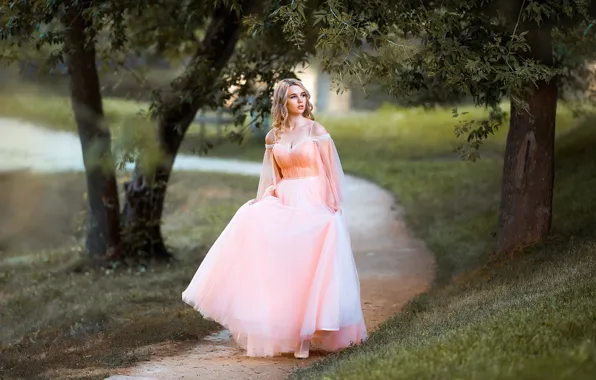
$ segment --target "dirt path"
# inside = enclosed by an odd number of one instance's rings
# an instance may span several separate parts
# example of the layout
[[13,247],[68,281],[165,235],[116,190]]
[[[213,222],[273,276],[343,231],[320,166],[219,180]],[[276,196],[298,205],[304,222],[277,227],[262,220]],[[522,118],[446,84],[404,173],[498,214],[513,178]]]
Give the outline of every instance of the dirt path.
[[[373,183],[351,176],[347,176],[348,198],[345,207],[356,262],[360,276],[362,301],[366,323],[369,331],[398,311],[407,301],[427,288],[433,277],[434,260],[421,241],[414,238],[403,221],[401,208],[395,204],[391,194]],[[292,356],[269,359],[249,358],[231,342],[226,331],[221,331],[198,342],[186,343],[166,343],[151,347],[153,355],[151,360],[131,368],[116,370],[108,380],[187,380],[282,379],[297,366],[305,366],[318,359],[315,353],[308,360],[297,360]],[[51,131],[22,121],[0,118],[0,135],[12,137],[0,140],[0,171],[24,169],[46,172],[57,172],[83,169],[79,141],[73,133]],[[234,173],[248,175],[259,175],[260,163],[180,155],[174,165],[175,169]]]
[[[349,225],[356,262],[360,274],[362,299],[365,318],[369,331],[398,311],[408,300],[426,289],[433,277],[434,260],[421,241],[415,239],[405,225],[401,216],[401,209],[395,205],[392,195],[387,191],[365,180],[347,176],[349,202],[344,206]],[[227,331],[223,330],[198,342],[190,344],[165,344],[153,347],[154,356],[150,361],[131,368],[116,371],[108,380],[183,380],[282,379],[297,366],[305,366],[318,359],[315,353],[308,360],[300,361],[290,356],[277,358],[247,358],[230,340]]]

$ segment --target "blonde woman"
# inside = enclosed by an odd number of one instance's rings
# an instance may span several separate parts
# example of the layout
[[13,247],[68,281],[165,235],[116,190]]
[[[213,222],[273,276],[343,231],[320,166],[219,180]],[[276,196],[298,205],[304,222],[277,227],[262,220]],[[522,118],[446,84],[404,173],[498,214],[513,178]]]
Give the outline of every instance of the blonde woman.
[[256,198],[241,206],[208,253],[182,296],[183,301],[192,306],[206,318],[212,319],[229,329],[234,340],[252,356],[272,356],[292,352],[296,358],[307,358],[312,340],[322,351],[335,351],[363,341],[367,336],[360,301],[360,288],[348,231],[340,208],[345,196],[344,175],[333,140],[322,125],[314,121],[309,91],[297,79],[284,79],[275,86],[272,110],[273,127],[266,137],[265,154]]

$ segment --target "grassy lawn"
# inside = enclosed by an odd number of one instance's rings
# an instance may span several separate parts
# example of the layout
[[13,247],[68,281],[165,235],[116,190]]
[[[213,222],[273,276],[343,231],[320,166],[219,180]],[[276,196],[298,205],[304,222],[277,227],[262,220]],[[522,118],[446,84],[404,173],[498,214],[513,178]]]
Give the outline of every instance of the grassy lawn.
[[[68,131],[76,131],[76,126],[69,98],[56,95],[42,87],[19,86],[14,92],[4,88],[0,94],[0,116],[19,118],[54,129]],[[144,121],[138,114],[147,108],[146,104],[133,101],[110,99],[104,99],[105,112],[109,123],[117,126],[124,123],[133,121],[140,124]]]
[[[71,107],[70,98],[66,96],[57,94],[49,87],[19,84],[13,88],[9,87],[0,90],[0,117],[18,118],[56,130],[76,132],[76,125]],[[145,133],[154,126],[146,117],[150,104],[146,102],[104,96],[103,101],[104,110],[108,124],[114,136],[118,137],[125,129],[140,129]],[[199,135],[200,124],[196,123],[191,125],[187,133],[192,136]],[[215,125],[206,124],[208,133],[215,136]],[[215,113],[210,111],[204,115],[214,117]]]
[[557,144],[556,186],[553,236],[548,242],[519,256],[490,261],[499,201],[501,160],[485,159],[473,164],[434,158],[438,154],[421,141],[402,148],[401,137],[388,138],[380,132],[375,138],[372,131],[364,140],[373,150],[356,149],[353,134],[344,139],[343,125],[328,123],[337,140],[347,170],[371,178],[392,190],[406,210],[406,219],[417,235],[424,239],[438,258],[437,286],[428,294],[420,296],[373,334],[366,344],[329,357],[310,368],[297,371],[292,377],[298,379],[548,379],[593,379],[596,375],[596,180],[593,174],[596,170],[596,118],[589,119],[577,128],[570,128],[572,120],[561,113],[558,130],[570,132],[560,135]]
[[[401,158],[426,160],[443,158],[458,159],[453,152],[456,145],[462,141],[454,136],[453,127],[459,120],[478,119],[486,115],[484,110],[468,106],[460,107],[460,113],[468,112],[456,119],[452,118],[450,109],[427,110],[420,108],[403,109],[390,106],[385,106],[372,115],[368,112],[350,114],[343,116],[324,116],[318,119],[329,128],[333,135],[341,140],[343,150],[342,157],[353,162],[347,164],[348,170],[371,177],[371,171],[384,169],[370,167],[369,163],[376,157],[376,153],[379,149],[392,150],[390,159]],[[43,87],[20,86],[12,91],[4,88],[0,93],[0,117],[18,118],[58,130],[76,131],[76,126],[68,97],[58,96]],[[108,97],[104,97],[104,111],[114,139],[126,142],[135,134],[137,139],[145,139],[154,125],[144,116],[149,107],[148,103]],[[257,160],[262,159],[263,142],[248,136],[240,147],[235,143],[218,144],[206,154],[210,155],[246,158]],[[194,122],[189,129],[180,152],[189,153],[202,151],[203,142],[200,136],[200,125]],[[501,130],[484,145],[484,154],[493,157],[501,153],[504,145],[505,130]],[[559,132],[563,133],[574,124],[570,111],[561,107],[558,114]],[[206,124],[206,135],[210,142],[216,141],[216,125]],[[224,131],[239,131],[230,125],[224,127]],[[358,155],[346,154],[346,150],[350,151],[359,150]],[[367,167],[365,171],[361,168],[353,169],[358,165]],[[508,104],[504,103],[502,108],[507,109]],[[214,116],[213,112],[208,112],[207,116]],[[362,149],[364,143],[368,149]]]
[[[593,379],[596,374],[596,195],[596,149],[596,117],[577,121],[566,109],[560,108],[557,122],[558,132],[553,236],[549,241],[518,256],[491,260],[500,194],[500,182],[505,130],[501,131],[483,150],[484,158],[473,164],[460,162],[450,153],[457,140],[451,135],[454,122],[449,111],[387,110],[372,114],[319,119],[335,138],[346,171],[368,178],[390,189],[405,208],[407,222],[435,253],[438,266],[437,281],[432,291],[417,298],[374,333],[366,344],[329,357],[309,368],[297,370],[291,377],[297,379],[585,379]],[[212,154],[257,160],[262,157],[262,142],[251,139],[239,147],[225,146],[214,150]]]
[[168,195],[164,231],[168,243],[180,261],[168,267],[117,273],[90,272],[85,274],[75,274],[66,270],[78,256],[82,235],[79,228],[85,208],[84,196],[85,182],[82,174],[70,173],[51,175],[37,175],[22,173],[4,174],[0,176],[0,277],[0,377],[8,379],[66,379],[68,373],[84,369],[96,374],[85,378],[100,379],[106,377],[111,369],[147,359],[151,354],[148,345],[172,340],[179,341],[199,338],[218,328],[217,324],[202,319],[199,314],[181,301],[181,293],[192,277],[206,251],[239,206],[254,195],[257,179],[249,177],[178,172],[173,178]]

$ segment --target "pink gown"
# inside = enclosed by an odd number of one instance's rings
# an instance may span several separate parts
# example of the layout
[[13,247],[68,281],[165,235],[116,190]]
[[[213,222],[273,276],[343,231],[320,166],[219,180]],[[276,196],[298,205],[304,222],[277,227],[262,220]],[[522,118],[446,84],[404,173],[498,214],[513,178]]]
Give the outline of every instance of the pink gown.
[[360,286],[345,219],[341,211],[336,212],[345,197],[344,175],[334,143],[329,134],[314,136],[309,136],[291,147],[277,142],[266,146],[257,197],[241,206],[209,251],[182,296],[182,300],[196,309],[206,318],[214,320],[229,330],[238,345],[247,351],[247,356],[273,356],[283,353],[295,352],[301,341],[313,338],[313,345],[325,351],[335,351],[363,341],[367,336],[360,300]]

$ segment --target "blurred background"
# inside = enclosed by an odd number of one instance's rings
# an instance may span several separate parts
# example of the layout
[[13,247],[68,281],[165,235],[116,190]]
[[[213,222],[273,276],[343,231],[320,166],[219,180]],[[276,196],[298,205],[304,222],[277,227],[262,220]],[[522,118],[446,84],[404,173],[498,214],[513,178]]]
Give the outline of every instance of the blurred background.
[[[555,378],[569,369],[576,379],[592,379],[596,371],[594,329],[596,253],[596,138],[593,96],[596,43],[590,14],[574,8],[557,20],[543,15],[563,14],[558,5],[519,1],[514,8],[493,2],[405,5],[398,2],[383,7],[376,2],[267,2],[255,11],[248,0],[227,8],[222,2],[184,2],[174,5],[164,0],[141,5],[124,2],[71,2],[61,8],[1,4],[0,137],[0,377],[33,379],[66,378],[102,379],[110,370],[150,358],[149,344],[198,339],[218,327],[181,303],[179,295],[209,248],[241,204],[255,196],[274,83],[286,77],[299,77],[310,92],[315,116],[332,134],[347,173],[366,178],[391,191],[405,211],[405,221],[437,256],[436,283],[432,291],[412,303],[352,359],[337,358],[317,368],[296,373],[296,378],[319,378],[327,373],[347,379],[368,377],[366,356],[378,359],[379,378],[431,378],[444,369],[445,378]],[[530,209],[508,232],[498,216],[523,209],[536,198],[551,206],[545,214]],[[507,140],[510,124],[521,133]],[[472,350],[478,341],[486,342],[487,350]],[[418,361],[406,359],[416,345]],[[534,12],[549,21],[539,27]],[[520,202],[506,206],[503,200],[514,197]],[[531,187],[538,182],[551,184],[550,188]]]

